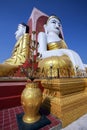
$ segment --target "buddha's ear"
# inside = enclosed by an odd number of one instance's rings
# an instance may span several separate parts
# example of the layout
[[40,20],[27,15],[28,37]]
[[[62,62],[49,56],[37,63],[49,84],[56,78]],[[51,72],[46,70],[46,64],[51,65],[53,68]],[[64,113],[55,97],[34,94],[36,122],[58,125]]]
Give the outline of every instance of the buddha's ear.
[[44,24],[44,28],[46,35],[47,33],[47,26],[48,25]]

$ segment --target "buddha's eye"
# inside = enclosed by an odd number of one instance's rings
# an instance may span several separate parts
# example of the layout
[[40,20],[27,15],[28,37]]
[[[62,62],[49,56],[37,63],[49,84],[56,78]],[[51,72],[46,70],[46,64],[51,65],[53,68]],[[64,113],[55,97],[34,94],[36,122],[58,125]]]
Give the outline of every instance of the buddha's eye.
[[52,23],[57,23],[53,21]]
[[56,21],[52,21],[52,23],[56,23]]

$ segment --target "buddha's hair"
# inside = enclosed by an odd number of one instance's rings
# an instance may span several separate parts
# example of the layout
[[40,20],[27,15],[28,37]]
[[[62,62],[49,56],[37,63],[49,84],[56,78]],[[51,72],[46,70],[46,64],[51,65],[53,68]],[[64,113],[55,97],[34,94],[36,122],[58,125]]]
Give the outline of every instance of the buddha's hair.
[[60,17],[59,19],[56,15],[52,15],[48,17],[47,23],[51,20],[49,19],[55,18],[59,20],[61,23]]
[[26,27],[26,33],[29,33],[29,26],[26,24],[22,22],[21,24]]

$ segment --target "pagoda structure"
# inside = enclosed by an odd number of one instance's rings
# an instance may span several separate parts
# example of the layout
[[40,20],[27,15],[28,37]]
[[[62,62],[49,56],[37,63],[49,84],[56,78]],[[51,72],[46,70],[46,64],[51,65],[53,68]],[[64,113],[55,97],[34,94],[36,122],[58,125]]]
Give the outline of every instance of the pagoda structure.
[[[43,74],[40,76],[39,74],[39,78],[35,80],[40,82],[44,89],[43,94],[43,102],[41,107],[45,109],[54,115],[62,121],[63,128],[64,127],[65,127],[71,123],[76,120],[83,115],[87,113],[87,77],[87,73],[84,74],[86,75],[81,75],[80,71],[79,73],[78,71],[77,74],[73,77],[70,76],[70,75],[67,77],[60,77],[58,72],[58,76],[56,77],[47,77],[47,76]],[[32,39],[37,42],[36,43],[37,45],[38,39],[37,41],[39,32],[44,32],[44,30],[43,26],[46,22],[49,16],[46,14],[35,8],[33,8],[32,12],[28,20],[27,25],[29,25],[29,35],[34,38]],[[24,86],[22,82],[22,91],[25,86],[26,82],[24,79]],[[14,67],[13,65],[13,67],[17,72],[18,66]],[[14,80],[16,87],[17,89],[17,84],[16,79]],[[18,97],[19,100],[20,94],[20,90],[17,97]],[[3,76],[3,72],[2,71],[0,72],[1,76]],[[14,73],[13,69],[11,67],[12,73],[12,74]],[[38,50],[36,50],[35,55],[37,54]],[[36,34],[33,36],[32,33]],[[1,64],[0,67],[4,65],[2,64]],[[26,62],[21,65],[23,65],[27,62],[25,61]],[[6,77],[6,73],[4,71],[5,75]],[[6,99],[6,101],[8,96],[3,99],[7,98]],[[12,90],[12,88],[11,86],[11,90]],[[10,96],[9,99],[11,99]],[[20,70],[20,65],[19,68]],[[10,71],[9,73],[11,74]],[[6,85],[8,84],[3,84]],[[14,98],[13,95],[12,97]],[[51,70],[50,72],[52,72]],[[43,71],[42,73],[44,73]],[[11,85],[12,87],[12,85],[13,83]],[[3,95],[2,97],[4,97]],[[1,85],[2,87],[2,84]],[[2,101],[3,103],[3,100]]]
[[[67,77],[60,77],[58,74],[58,77],[48,77],[40,78],[41,83],[44,88],[43,95],[43,100],[42,107],[47,110],[51,113],[53,114],[62,121],[63,128],[64,127],[65,127],[71,123],[76,120],[83,115],[87,113],[87,103],[86,105],[87,99],[87,77],[86,79],[87,74],[83,75],[82,76],[80,72],[76,72],[78,73],[73,77],[70,77],[70,75]],[[30,17],[28,21],[28,24],[31,28],[30,32],[35,31],[36,31],[36,41],[37,39],[38,33],[42,31],[43,33],[44,31],[43,26],[46,22],[48,17],[48,15],[47,15],[35,8],[34,8]]]

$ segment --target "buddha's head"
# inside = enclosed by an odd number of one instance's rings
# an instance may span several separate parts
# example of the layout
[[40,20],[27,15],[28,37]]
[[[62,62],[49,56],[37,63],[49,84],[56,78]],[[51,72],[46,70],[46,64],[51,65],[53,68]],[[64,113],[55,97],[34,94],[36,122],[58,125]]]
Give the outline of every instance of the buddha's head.
[[24,23],[20,23],[22,24],[19,24],[16,32],[15,33],[16,40],[19,40],[20,37],[26,33],[29,33],[29,26]]
[[49,17],[46,24],[44,25],[45,31],[46,33],[53,32],[54,32],[60,36],[60,38],[64,39],[63,38],[62,27],[60,19],[56,16],[53,15]]

